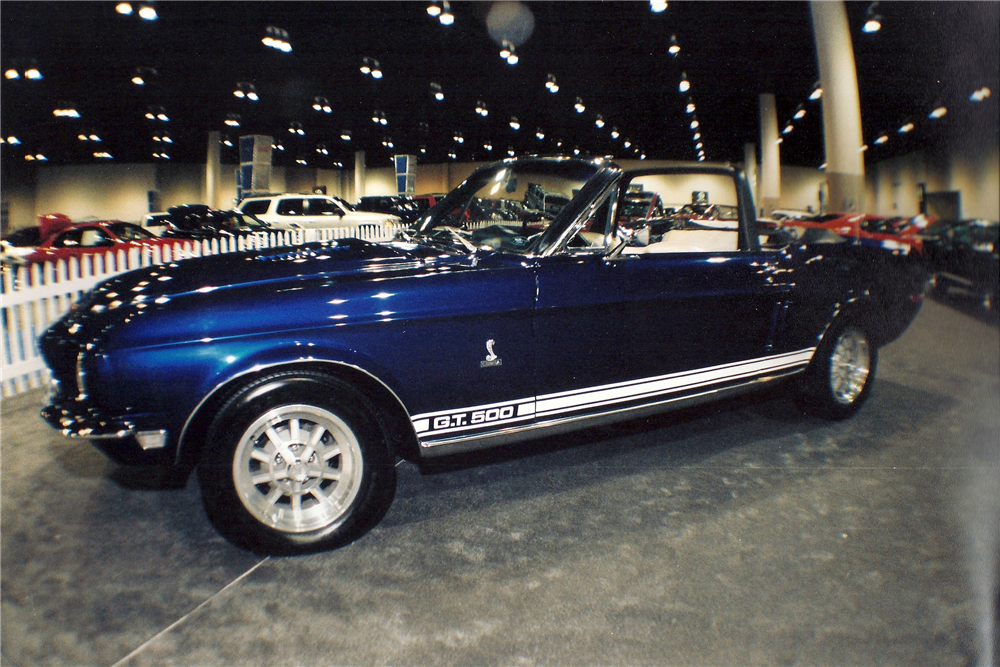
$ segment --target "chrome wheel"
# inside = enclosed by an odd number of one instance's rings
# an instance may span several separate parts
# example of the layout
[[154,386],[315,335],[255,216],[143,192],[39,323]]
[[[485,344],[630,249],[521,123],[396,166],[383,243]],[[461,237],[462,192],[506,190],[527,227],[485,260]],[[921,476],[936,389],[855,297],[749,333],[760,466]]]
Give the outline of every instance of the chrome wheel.
[[841,333],[835,343],[830,356],[830,368],[829,381],[834,400],[840,405],[852,405],[858,400],[865,388],[871,368],[871,353],[867,339],[858,329],[848,328]]
[[259,416],[244,432],[237,444],[232,461],[232,472],[235,488],[244,506],[257,521],[284,533],[306,533],[333,525],[347,513],[358,494],[364,475],[363,457],[358,437],[346,422],[331,412],[313,405],[296,404],[276,407]]

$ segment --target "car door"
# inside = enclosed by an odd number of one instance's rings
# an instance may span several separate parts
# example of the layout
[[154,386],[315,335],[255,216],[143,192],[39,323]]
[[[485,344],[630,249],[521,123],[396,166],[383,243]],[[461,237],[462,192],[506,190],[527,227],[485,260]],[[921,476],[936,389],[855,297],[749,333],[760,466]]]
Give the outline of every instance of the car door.
[[[623,409],[717,391],[781,369],[804,358],[773,353],[771,348],[775,322],[788,286],[775,278],[775,261],[750,244],[740,242],[740,221],[700,221],[687,230],[679,219],[672,245],[659,234],[653,240],[610,255],[607,248],[569,248],[537,261],[536,349],[537,389],[536,419],[543,421]],[[663,201],[675,201],[680,188],[697,198],[709,191],[720,197],[728,184],[720,176],[692,185],[689,173],[680,184],[668,185],[665,172],[642,171]],[[630,183],[625,181],[620,191],[625,194]],[[736,187],[730,174],[729,191]],[[685,241],[683,231],[694,232]]]

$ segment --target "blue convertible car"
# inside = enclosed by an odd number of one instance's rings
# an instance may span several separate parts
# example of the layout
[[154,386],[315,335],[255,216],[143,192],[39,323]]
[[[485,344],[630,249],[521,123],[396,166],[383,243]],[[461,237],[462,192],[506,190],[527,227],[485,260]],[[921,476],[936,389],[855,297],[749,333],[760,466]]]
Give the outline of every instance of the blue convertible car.
[[[347,240],[186,260],[123,274],[99,285],[43,336],[40,347],[52,373],[52,395],[42,416],[66,435],[89,438],[112,458],[122,463],[167,463],[198,472],[207,513],[220,531],[236,543],[257,551],[290,553],[333,547],[355,538],[380,520],[394,496],[396,459],[421,460],[639,416],[716,398],[794,376],[805,405],[831,418],[844,418],[857,409],[871,390],[878,349],[904,331],[918,310],[926,279],[918,259],[881,249],[855,246],[834,235],[787,240],[758,231],[750,192],[740,171],[726,167],[671,167],[626,171],[605,160],[518,158],[481,168],[390,244]],[[655,196],[662,202],[691,205],[651,209],[645,218],[617,219],[626,198]]]

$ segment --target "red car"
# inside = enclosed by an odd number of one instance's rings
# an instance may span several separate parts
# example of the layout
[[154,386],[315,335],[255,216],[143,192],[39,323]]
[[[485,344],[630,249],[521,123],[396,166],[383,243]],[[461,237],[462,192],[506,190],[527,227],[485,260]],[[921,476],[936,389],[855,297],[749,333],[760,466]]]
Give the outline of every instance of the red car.
[[786,228],[820,228],[828,230],[845,237],[854,239],[863,244],[876,245],[892,250],[922,252],[923,242],[918,235],[920,227],[912,223],[913,218],[890,218],[878,215],[836,212],[797,220],[781,221],[780,226]]
[[127,251],[133,248],[149,248],[178,244],[182,240],[174,239],[158,238],[140,227],[130,223],[115,221],[98,221],[73,224],[45,238],[39,246],[25,258],[27,262],[43,262],[74,257],[79,258],[101,254],[121,249]]

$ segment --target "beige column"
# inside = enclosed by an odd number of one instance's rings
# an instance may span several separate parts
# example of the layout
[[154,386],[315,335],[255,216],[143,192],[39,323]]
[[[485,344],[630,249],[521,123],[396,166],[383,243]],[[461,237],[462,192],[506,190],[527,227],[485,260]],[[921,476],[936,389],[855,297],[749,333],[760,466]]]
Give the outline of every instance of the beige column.
[[780,207],[780,163],[778,123],[775,99],[774,94],[761,94],[759,98],[761,131],[761,167],[758,186],[759,194],[758,208],[761,214],[765,216],[770,214],[773,210]]
[[365,171],[366,167],[365,162],[365,151],[355,151],[355,164],[354,173],[355,183],[354,202],[360,201],[361,197],[365,196],[365,180],[366,176]]
[[754,201],[758,208],[757,215],[760,215],[759,204],[758,183],[756,155],[756,146],[752,143],[744,143],[744,172]]
[[863,143],[857,75],[851,37],[843,0],[814,0],[810,3],[821,83],[823,88],[822,107],[828,193],[827,208],[832,211],[865,211],[865,191]]
[[[205,177],[203,196],[204,203],[212,208],[218,208],[217,195],[221,173],[220,147],[221,133],[217,131],[208,132]],[[229,205],[223,208],[230,208]]]

